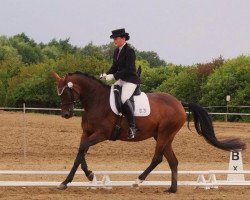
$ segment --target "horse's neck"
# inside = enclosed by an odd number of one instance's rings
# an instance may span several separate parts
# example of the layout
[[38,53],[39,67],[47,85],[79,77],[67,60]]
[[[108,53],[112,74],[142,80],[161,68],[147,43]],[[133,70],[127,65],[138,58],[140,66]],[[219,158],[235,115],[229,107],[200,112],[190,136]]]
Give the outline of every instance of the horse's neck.
[[94,109],[96,109],[100,106],[103,106],[108,103],[109,92],[110,90],[96,81],[91,79],[89,80],[87,80],[81,81],[81,102],[83,107],[86,111]]

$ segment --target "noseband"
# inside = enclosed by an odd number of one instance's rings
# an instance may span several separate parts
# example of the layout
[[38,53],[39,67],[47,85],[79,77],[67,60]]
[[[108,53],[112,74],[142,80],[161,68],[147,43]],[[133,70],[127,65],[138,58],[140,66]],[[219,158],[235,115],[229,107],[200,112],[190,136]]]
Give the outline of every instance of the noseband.
[[61,103],[61,106],[73,104],[73,106],[76,102],[73,92],[75,92],[80,98],[80,94],[74,89],[73,84],[72,82],[68,82],[63,88],[57,88],[57,92],[58,96],[61,96],[64,92],[66,88],[68,88],[70,92],[71,96],[71,101],[65,103]]

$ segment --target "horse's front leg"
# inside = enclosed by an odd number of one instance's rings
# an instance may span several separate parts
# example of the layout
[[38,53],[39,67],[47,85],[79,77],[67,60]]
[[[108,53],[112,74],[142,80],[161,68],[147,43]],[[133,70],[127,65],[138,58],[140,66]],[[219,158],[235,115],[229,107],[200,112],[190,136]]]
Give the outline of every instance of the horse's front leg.
[[90,178],[87,176],[91,175],[92,172],[88,170],[87,165],[85,159],[85,154],[90,146],[94,145],[100,142],[105,140],[103,136],[97,133],[95,133],[88,137],[85,137],[83,134],[81,141],[79,149],[75,160],[72,168],[66,179],[57,187],[58,189],[63,190],[67,188],[67,184],[71,182],[73,182],[72,181],[77,170],[80,164],[82,163],[83,167],[83,169],[88,178]]
[[89,181],[92,181],[94,177],[94,173],[90,170],[88,168],[87,161],[86,163],[85,156],[88,150],[87,148],[85,152],[84,153],[84,154],[81,164],[81,168],[84,172]]

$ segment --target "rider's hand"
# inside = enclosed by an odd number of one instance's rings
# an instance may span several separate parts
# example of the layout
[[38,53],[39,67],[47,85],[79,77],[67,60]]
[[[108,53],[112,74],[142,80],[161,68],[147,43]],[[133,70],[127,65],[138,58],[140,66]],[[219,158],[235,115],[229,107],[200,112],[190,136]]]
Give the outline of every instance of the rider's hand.
[[99,78],[101,79],[105,79],[107,75],[108,74],[104,73],[102,74],[101,74]]
[[108,81],[112,80],[113,78],[114,80],[114,75],[113,74],[109,74],[107,75],[106,75],[105,79]]

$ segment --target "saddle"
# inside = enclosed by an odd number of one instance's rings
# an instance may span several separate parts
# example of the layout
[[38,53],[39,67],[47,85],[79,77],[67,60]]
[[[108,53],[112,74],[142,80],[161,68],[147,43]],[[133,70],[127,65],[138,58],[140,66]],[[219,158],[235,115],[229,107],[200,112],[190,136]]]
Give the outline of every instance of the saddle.
[[[110,93],[110,106],[112,110],[115,114],[119,116],[116,123],[110,139],[114,141],[118,138],[119,138],[121,127],[122,116],[125,116],[122,109],[122,105],[121,96],[122,89],[123,88],[118,85],[112,85]],[[138,85],[133,94],[129,100],[130,100],[133,106],[134,110],[134,116],[139,117],[144,117],[149,115],[150,113],[150,108],[149,101],[147,95],[143,92],[141,92],[139,85]]]
[[[144,117],[149,115],[150,113],[150,108],[149,101],[147,95],[143,92],[141,92],[140,88],[138,85],[135,91],[131,97],[130,100],[133,104],[134,106],[134,116],[139,117]],[[122,88],[120,86],[116,85],[112,85],[110,95],[110,106],[113,112],[118,115],[122,115],[122,111],[121,92]]]

